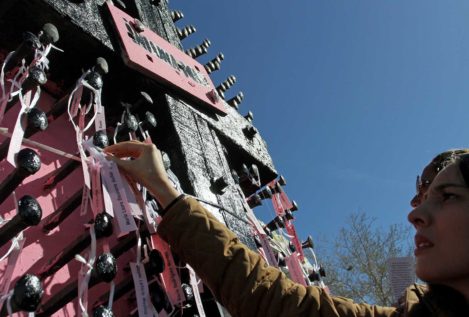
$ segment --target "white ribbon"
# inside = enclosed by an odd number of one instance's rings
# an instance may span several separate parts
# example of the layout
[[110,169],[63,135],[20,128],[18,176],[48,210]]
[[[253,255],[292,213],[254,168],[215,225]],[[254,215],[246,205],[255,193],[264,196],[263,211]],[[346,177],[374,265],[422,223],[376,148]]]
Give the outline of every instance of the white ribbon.
[[[314,263],[311,265],[313,269],[315,272],[319,272],[320,268],[319,264],[318,263],[316,255],[313,249],[308,247],[310,254],[313,258]],[[326,286],[322,279],[322,278],[319,273],[318,275],[319,279],[318,283],[320,287],[325,288],[326,288]]]
[[[13,290],[10,290],[9,292],[1,296],[0,297],[0,307],[2,307],[6,299],[7,301],[7,309],[10,316],[12,314],[11,309],[11,302],[9,305],[9,301],[13,294]],[[11,310],[8,310],[9,309]]]
[[[95,120],[98,111],[98,107],[101,107],[101,89],[96,90],[86,82],[85,77],[92,71],[88,69],[77,81],[75,87],[69,96],[67,107],[67,112],[69,116],[69,119],[76,133],[77,146],[82,160],[82,165],[84,176],[85,184],[87,188],[90,188],[90,178],[87,165],[88,160],[82,144],[84,132],[86,132],[91,126]],[[93,116],[85,126],[81,127],[75,123],[73,119],[78,112],[79,116],[88,114],[91,109],[91,105],[82,105],[85,107],[84,114],[82,113],[81,96],[83,87],[90,89],[93,93],[94,97],[91,103],[95,111]],[[84,120],[84,117],[78,120]]]
[[11,299],[14,293],[14,290],[12,290],[6,295],[7,305],[7,311],[9,316],[13,314],[11,303]]
[[118,143],[117,140],[117,136],[119,131],[119,127],[123,124],[121,123],[124,122],[125,113],[127,112],[127,110],[123,112],[121,116],[121,120],[117,122],[116,127],[114,131],[113,138],[114,144]]
[[[96,90],[90,85],[86,82],[85,77],[92,71],[89,70],[83,74],[77,81],[75,87],[69,96],[68,102],[67,109],[68,114],[74,128],[77,132],[81,130],[74,122],[73,119],[75,117],[74,113],[71,113],[71,106],[77,106],[79,110],[82,108],[81,102],[81,96],[80,92],[77,96],[75,96],[76,92],[85,87],[91,90],[94,94],[93,102],[91,102],[95,104],[95,112],[89,123],[83,128],[82,133],[87,131],[91,126],[95,118],[97,113],[96,108],[96,103],[101,101],[101,89]],[[85,110],[85,114],[88,114],[92,107],[86,107]],[[85,107],[90,105],[84,105]]]
[[7,258],[14,250],[19,250],[20,248],[20,243],[19,243],[23,238],[23,233],[21,232],[10,241],[12,242],[10,247],[6,253],[5,255],[0,258],[0,262],[1,262]]
[[37,65],[43,69],[48,69],[49,67],[49,61],[47,57],[52,47],[52,44],[49,44],[45,46],[42,46],[43,49],[40,48],[36,49],[35,54],[34,60],[33,60],[32,64]]
[[[5,75],[4,69],[6,64],[7,64],[14,52],[15,51],[13,51],[9,53],[5,59],[0,71],[0,92],[1,90],[0,102],[3,106],[3,101],[5,101],[5,106],[9,97],[6,93],[5,80],[4,81]],[[1,112],[1,116],[3,116],[3,112]]]
[[35,50],[34,58],[30,65],[25,65],[25,60],[23,59],[20,67],[12,80],[8,80],[11,82],[9,93],[5,93],[4,68],[5,66],[15,51],[10,52],[7,56],[1,68],[0,75],[0,87],[1,91],[0,102],[0,123],[2,122],[6,105],[9,100],[21,91],[21,87],[25,79],[30,66],[38,66],[43,70],[48,68],[49,62],[47,56],[52,48],[62,52],[64,51],[60,49],[51,44],[47,45]]
[[27,76],[28,67],[25,64],[25,62],[23,58],[22,63],[22,64],[13,78],[14,79],[7,80],[12,83],[11,84],[10,89],[9,100],[16,95],[21,91],[21,87],[23,83]]
[[14,53],[16,51],[10,51],[12,52],[8,53],[2,65],[0,72],[0,83],[2,90],[2,97],[5,93],[4,88],[4,74],[5,74],[4,70],[5,66],[9,61],[11,57]]
[[287,237],[288,239],[292,239],[295,237],[291,235],[288,234],[288,232],[287,234],[283,228],[278,227],[277,223],[276,225],[277,227],[283,236]]
[[111,310],[112,310],[113,301],[115,290],[115,285],[114,281],[111,281],[109,298],[108,301],[108,309]]
[[[4,256],[0,258],[0,262],[1,262],[7,258],[14,250],[19,250],[22,248],[22,244],[20,244],[21,240],[23,240],[24,236],[22,231],[10,241],[12,241],[12,242],[10,247]],[[12,192],[12,197],[14,201],[15,206],[15,210],[18,212],[19,209],[18,204],[18,200],[17,200],[15,191]],[[9,220],[1,218],[0,216],[0,227],[4,225],[4,223],[8,222]]]
[[21,105],[21,109],[18,115],[13,131],[11,140],[7,154],[7,161],[14,166],[16,166],[16,162],[15,158],[16,154],[20,151],[22,141],[24,137],[25,129],[25,121],[24,114],[30,111],[30,109],[34,108],[38,101],[40,96],[41,90],[38,86],[32,100],[30,100],[29,91],[24,97],[21,90],[18,91],[18,95]]
[[89,257],[88,261],[79,254],[75,255],[75,259],[80,262],[84,265],[78,274],[84,275],[81,281],[78,286],[78,292],[79,306],[81,313],[83,317],[88,317],[87,310],[87,306],[86,308],[85,301],[87,304],[87,294],[88,286],[91,275],[96,257],[96,237],[95,232],[94,225],[93,223],[90,227],[91,245]]

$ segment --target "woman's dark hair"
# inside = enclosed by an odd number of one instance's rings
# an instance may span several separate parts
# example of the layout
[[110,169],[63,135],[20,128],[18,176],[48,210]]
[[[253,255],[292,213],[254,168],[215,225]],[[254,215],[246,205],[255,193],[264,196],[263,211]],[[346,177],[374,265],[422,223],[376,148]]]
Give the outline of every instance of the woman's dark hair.
[[469,149],[452,149],[441,153],[434,157],[430,164],[435,170],[436,172],[440,172],[443,169],[450,164],[455,162],[457,159],[469,154]]
[[466,185],[469,186],[469,154],[464,154],[459,157],[459,168],[464,180]]
[[[465,184],[469,186],[469,151],[465,149],[463,150],[458,150],[448,151],[441,154],[434,159],[431,164],[435,161],[434,165],[435,165],[436,171],[439,172],[447,166],[453,163],[458,163],[459,169],[464,180]],[[441,155],[445,153],[445,155],[440,158],[439,157]],[[434,161],[438,158],[441,160]]]

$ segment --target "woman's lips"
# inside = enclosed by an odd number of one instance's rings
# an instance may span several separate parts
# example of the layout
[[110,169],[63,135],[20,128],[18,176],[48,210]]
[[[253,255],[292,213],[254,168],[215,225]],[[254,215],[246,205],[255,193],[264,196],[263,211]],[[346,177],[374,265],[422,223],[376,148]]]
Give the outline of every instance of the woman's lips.
[[415,248],[414,253],[416,256],[420,254],[426,250],[434,246],[434,245],[429,239],[424,236],[420,234],[417,234],[415,237]]

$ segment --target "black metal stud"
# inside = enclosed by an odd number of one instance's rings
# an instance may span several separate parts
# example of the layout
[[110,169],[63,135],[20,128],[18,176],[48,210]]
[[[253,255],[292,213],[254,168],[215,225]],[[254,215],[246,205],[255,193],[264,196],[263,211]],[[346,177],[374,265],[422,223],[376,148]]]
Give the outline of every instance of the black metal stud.
[[224,59],[224,55],[223,53],[219,53],[215,58],[205,64],[204,67],[208,74],[209,74],[216,70],[219,70],[221,66],[221,63]]
[[[12,312],[14,313],[19,311],[34,312],[40,304],[44,292],[41,281],[35,275],[27,274],[21,277],[16,283],[13,292],[11,303]],[[4,303],[3,307],[0,313],[0,316],[7,316],[8,312],[6,303]]]
[[[154,249],[150,251],[149,256],[149,261],[144,264],[145,272],[147,276],[157,276],[164,271],[165,267],[164,261],[162,256],[159,251]],[[121,281],[116,285],[113,300],[116,301],[134,288],[133,280],[132,276],[128,276]],[[98,307],[102,305],[107,302],[110,294],[107,292],[100,297],[94,304],[94,307]]]
[[144,115],[144,119],[139,124],[141,128],[145,131],[149,131],[155,129],[157,125],[157,122],[155,117],[151,112],[147,111],[146,111]]
[[37,201],[32,196],[26,195],[18,200],[18,213],[10,220],[3,225],[0,229],[0,247],[2,246],[10,240],[20,232],[30,226],[36,226],[41,221],[42,215],[42,211],[41,207]]
[[314,247],[314,245],[313,240],[311,236],[308,236],[306,240],[301,244],[303,249],[309,248],[313,249]]
[[[53,175],[47,179],[47,180],[44,184],[44,189],[48,189],[53,188],[57,184],[64,179],[69,175],[77,168],[81,166],[79,161],[73,160],[69,160],[64,163],[59,169],[55,171]],[[107,135],[105,131],[101,130],[95,132],[93,136],[93,145],[102,149],[109,145],[109,140]]]
[[237,80],[235,76],[234,75],[230,75],[228,78],[219,85],[216,88],[216,89],[219,94],[223,99],[225,98],[224,93],[229,89],[235,84]]
[[41,161],[39,156],[34,150],[27,148],[20,150],[16,157],[17,168],[10,174],[7,177],[0,185],[0,204],[4,202],[6,198],[10,196],[10,195],[23,180],[29,176],[34,174],[40,169],[41,165]]
[[55,25],[54,25],[50,23],[45,23],[47,24],[44,24],[41,31],[39,35],[39,39],[42,44],[44,45],[53,44],[59,41],[59,34],[58,30]]
[[[39,275],[41,279],[45,279],[47,277],[52,275],[71,260],[73,259],[76,254],[78,254],[88,247],[91,243],[91,237],[89,232],[85,232],[80,236],[73,241],[73,243],[67,246],[51,259],[45,267],[41,271]],[[95,230],[96,238],[108,237],[112,235],[113,231],[112,218],[104,212],[97,215],[95,219]]]
[[258,206],[262,205],[262,200],[259,194],[254,194],[252,195],[246,199],[246,201],[248,204],[250,208],[254,208]]
[[[113,280],[117,273],[117,266],[115,257],[109,253],[104,253],[97,257],[95,264],[91,272],[91,276],[87,287],[90,288],[101,282],[109,283]],[[69,302],[75,298],[78,294],[77,281],[75,280],[68,284],[56,294],[50,298],[50,300],[42,305],[39,309],[37,316],[42,317],[50,316]]]
[[180,40],[182,40],[186,38],[193,33],[196,32],[196,28],[190,24],[182,29],[177,29],[177,33]]
[[227,180],[225,176],[222,176],[218,178],[212,180],[211,185],[211,190],[215,192],[216,193],[221,195],[225,193],[226,189],[229,185]]
[[244,98],[244,96],[243,92],[239,92],[237,95],[226,101],[227,103],[227,104],[236,109],[239,109],[239,106],[242,102]]
[[196,58],[207,53],[209,48],[211,44],[210,40],[206,39],[201,43],[201,44],[192,48],[186,50],[185,53],[193,58]]
[[[25,80],[22,84],[21,89],[23,95],[37,87],[44,85],[48,81],[45,72],[41,68],[37,66],[31,67]],[[5,113],[9,111],[18,101],[19,95],[15,95],[11,100],[9,100],[5,108]]]
[[183,18],[184,18],[184,15],[181,11],[177,10],[173,10],[175,11],[171,11],[171,17],[173,21],[174,22],[175,22]]
[[272,198],[272,192],[268,186],[262,188],[258,193],[261,199],[268,199]]
[[247,121],[251,123],[253,122],[254,118],[253,112],[249,111],[248,112],[244,117]]
[[5,63],[4,69],[5,73],[9,72],[15,67],[20,64],[22,59],[25,59],[25,63],[29,65],[34,58],[35,50],[41,48],[41,43],[36,35],[30,32],[24,32],[23,35],[23,40],[21,44],[17,47],[6,64]]
[[[24,134],[24,138],[28,138],[37,132],[43,131],[48,127],[48,123],[47,118],[45,113],[39,109],[35,108],[31,108],[29,112],[25,114],[27,117],[27,126]],[[3,160],[7,156],[9,147],[12,139],[8,139],[0,145],[0,161]]]
[[281,228],[285,228],[285,224],[283,219],[279,216],[277,216],[267,224],[265,225],[264,229],[267,229],[268,233],[270,233]]
[[[98,90],[102,88],[103,84],[102,76],[108,73],[109,69],[108,65],[105,59],[101,57],[98,57],[95,64],[91,69],[89,74],[86,75],[84,79],[93,89]],[[68,102],[70,94],[67,94],[51,107],[47,114],[49,121],[53,121],[63,114],[67,109]],[[92,90],[84,86],[80,102],[82,104],[89,104],[92,100],[93,94]]]

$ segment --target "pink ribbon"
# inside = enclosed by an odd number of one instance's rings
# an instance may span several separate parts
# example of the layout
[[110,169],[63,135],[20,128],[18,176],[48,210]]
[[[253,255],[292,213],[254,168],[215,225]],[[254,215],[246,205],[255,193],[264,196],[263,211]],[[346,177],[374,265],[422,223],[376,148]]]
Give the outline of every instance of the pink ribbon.
[[285,260],[290,274],[290,278],[297,283],[301,284],[302,285],[307,286],[306,283],[304,275],[300,265],[299,260],[296,254],[292,252],[292,254],[286,257]]
[[198,312],[200,317],[206,317],[202,302],[199,290],[199,283],[202,283],[201,282],[200,278],[198,281],[194,270],[188,265],[186,265],[190,275],[190,284],[192,287],[193,292],[196,305]]
[[172,255],[168,244],[161,239],[157,234],[151,236],[151,240],[153,247],[159,251],[162,255],[164,259],[165,265],[165,269],[161,275],[163,283],[164,288],[167,292],[168,297],[171,302],[173,306],[177,306],[185,301],[185,296],[180,286],[181,284],[180,278]]

